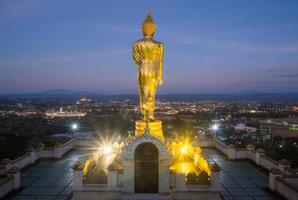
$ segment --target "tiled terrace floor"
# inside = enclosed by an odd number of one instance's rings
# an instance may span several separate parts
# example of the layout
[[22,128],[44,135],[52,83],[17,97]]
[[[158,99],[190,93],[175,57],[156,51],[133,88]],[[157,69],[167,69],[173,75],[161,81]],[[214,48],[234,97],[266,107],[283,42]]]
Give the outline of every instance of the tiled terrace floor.
[[24,200],[22,199],[31,200],[57,200],[68,199],[71,192],[72,180],[72,174],[73,176],[72,168],[73,164],[83,155],[87,153],[79,150],[73,150],[67,154],[60,160],[43,160],[38,163],[21,174],[21,191],[14,195],[11,199],[16,200]]
[[[22,173],[22,189],[10,199],[16,199],[37,200],[41,199],[54,200],[67,199],[71,191],[72,179],[72,166],[82,156],[86,155],[87,151],[73,150],[60,160],[42,160],[31,168]],[[217,162],[222,167],[221,176],[221,194],[223,199],[228,200],[248,200],[252,199],[256,200],[279,199],[281,198],[271,194],[267,188],[268,186],[268,176],[253,165],[246,161],[230,161],[223,155],[215,149],[203,149],[203,153],[206,159],[211,162]]]
[[215,162],[219,164],[222,168],[221,173],[221,194],[223,199],[228,200],[253,200],[281,199],[281,197],[272,194],[268,189],[268,175],[252,164],[247,161],[229,161],[226,157],[216,150],[206,148],[208,149],[203,149],[203,154],[206,159],[210,162]]

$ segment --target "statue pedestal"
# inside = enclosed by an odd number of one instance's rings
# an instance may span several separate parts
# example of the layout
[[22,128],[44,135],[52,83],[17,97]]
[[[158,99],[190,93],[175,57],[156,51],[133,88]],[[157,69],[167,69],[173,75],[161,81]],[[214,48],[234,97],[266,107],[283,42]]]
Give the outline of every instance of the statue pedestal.
[[140,136],[146,133],[145,132],[146,127],[148,127],[149,134],[161,140],[162,141],[164,141],[164,138],[162,128],[162,122],[157,120],[158,121],[147,122],[142,120],[139,120],[135,121],[135,136]]

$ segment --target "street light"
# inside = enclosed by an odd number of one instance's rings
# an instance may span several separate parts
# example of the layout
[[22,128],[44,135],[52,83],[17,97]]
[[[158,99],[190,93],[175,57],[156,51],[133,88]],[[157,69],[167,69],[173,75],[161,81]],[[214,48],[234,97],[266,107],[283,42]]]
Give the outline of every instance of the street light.
[[213,124],[215,125],[211,125],[213,126],[211,127],[213,131],[217,131],[219,129],[219,125],[217,124]]
[[71,123],[71,129],[74,133],[75,132],[79,129],[79,125],[77,123],[73,123],[72,125]]

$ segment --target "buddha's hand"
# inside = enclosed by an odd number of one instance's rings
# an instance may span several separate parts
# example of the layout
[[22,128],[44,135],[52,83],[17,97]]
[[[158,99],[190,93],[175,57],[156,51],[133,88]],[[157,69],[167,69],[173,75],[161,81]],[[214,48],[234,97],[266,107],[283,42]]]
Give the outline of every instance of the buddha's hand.
[[162,85],[163,84],[163,80],[161,79],[159,79],[159,85]]

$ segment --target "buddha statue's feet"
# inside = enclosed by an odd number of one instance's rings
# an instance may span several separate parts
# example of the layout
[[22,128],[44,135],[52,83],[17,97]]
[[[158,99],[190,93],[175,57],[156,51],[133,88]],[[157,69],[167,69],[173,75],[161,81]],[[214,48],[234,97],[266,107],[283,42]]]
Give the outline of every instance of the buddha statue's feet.
[[[164,139],[162,128],[162,122],[158,120],[147,121],[141,120],[139,120],[135,122],[135,134],[136,136],[140,136],[144,134],[145,134],[145,129],[148,128],[149,130],[149,135],[151,135],[158,138],[162,140]],[[148,135],[148,132],[147,133]]]

